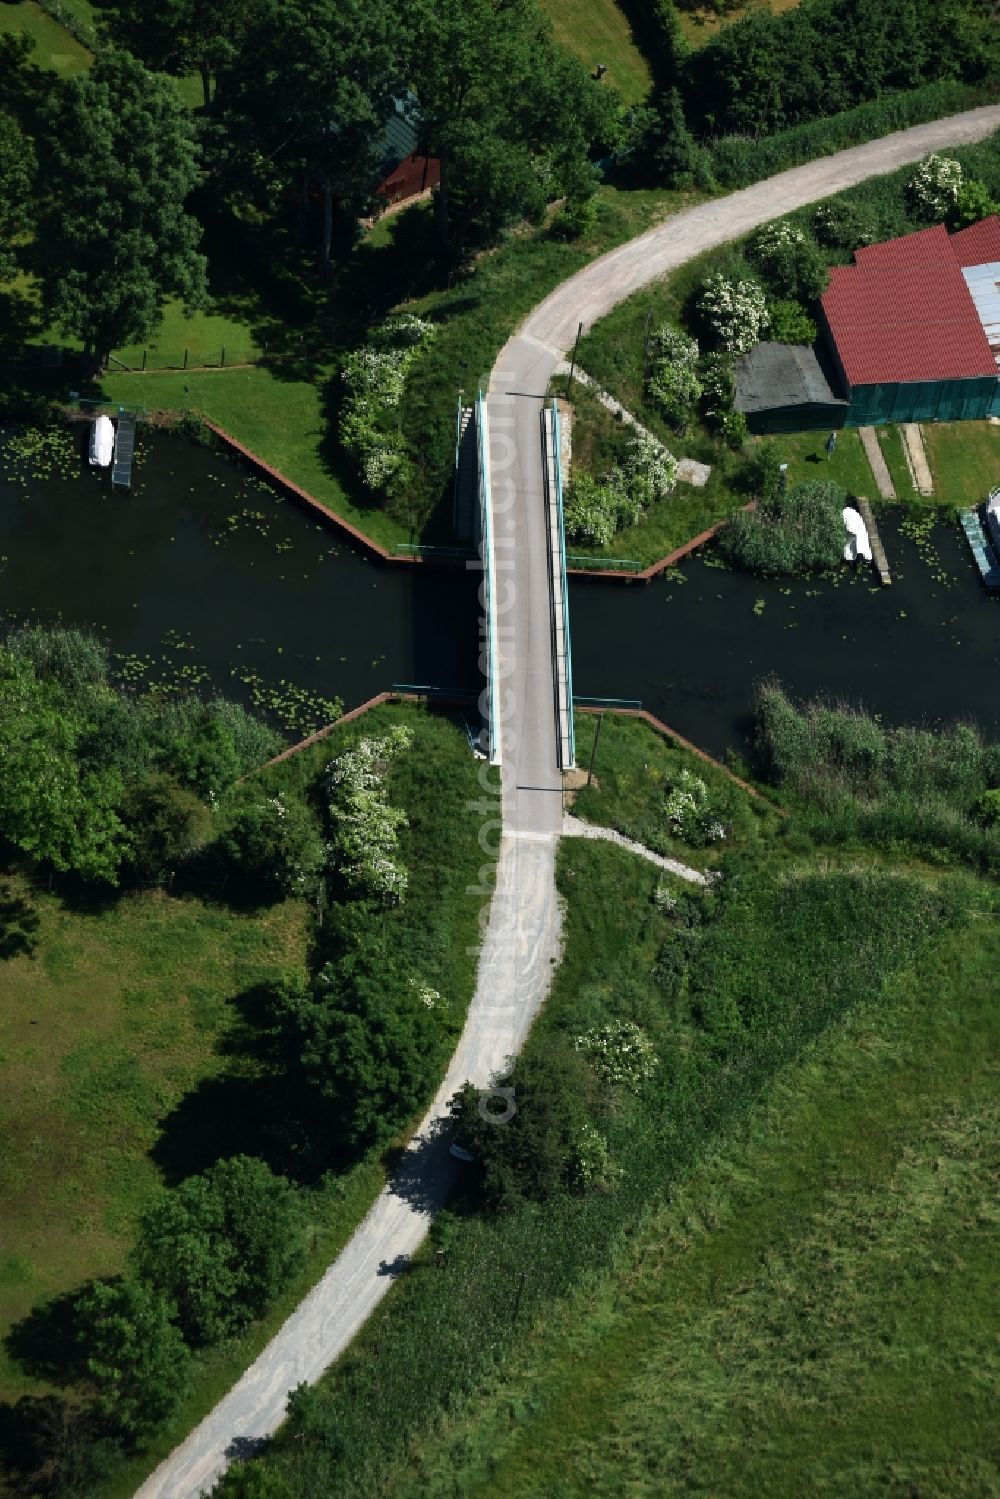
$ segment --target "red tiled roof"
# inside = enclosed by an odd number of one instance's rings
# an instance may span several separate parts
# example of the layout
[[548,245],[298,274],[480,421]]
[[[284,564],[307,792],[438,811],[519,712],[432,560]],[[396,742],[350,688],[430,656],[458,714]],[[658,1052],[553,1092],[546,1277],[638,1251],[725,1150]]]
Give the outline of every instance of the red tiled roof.
[[952,235],[950,242],[958,264],[964,268],[1000,261],[1000,215],[991,216]]
[[882,244],[857,250],[854,265],[833,268],[821,303],[850,386],[996,376],[996,363],[963,276],[953,242],[941,225]]
[[947,230],[943,223],[881,243],[857,248],[854,257],[855,263],[860,265],[877,264],[882,265],[936,261],[948,257],[950,240]]

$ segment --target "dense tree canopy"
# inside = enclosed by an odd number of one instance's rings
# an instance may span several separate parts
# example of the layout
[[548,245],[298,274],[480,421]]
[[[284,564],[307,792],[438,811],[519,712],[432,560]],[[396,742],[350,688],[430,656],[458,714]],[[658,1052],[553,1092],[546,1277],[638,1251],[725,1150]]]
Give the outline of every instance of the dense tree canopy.
[[446,1054],[448,1034],[447,1009],[441,995],[420,982],[407,965],[382,952],[373,952],[326,965],[313,986],[290,984],[277,997],[276,1014],[283,1055],[321,1103],[323,1117],[330,1122],[335,1147],[354,1149],[387,1139],[409,1119],[424,1100]]
[[89,1381],[95,1386],[97,1415],[117,1434],[132,1439],[148,1434],[174,1410],[187,1389],[190,1357],[180,1332],[171,1319],[170,1307],[161,1294],[141,1282],[125,1280],[116,1282],[95,1281],[80,1295],[75,1308],[74,1333]]
[[274,0],[160,0],[153,7],[144,0],[95,0],[103,14],[101,29],[110,46],[126,48],[149,68],[179,76],[195,72],[201,77],[206,105],[211,101],[214,83],[221,71],[232,69],[250,39],[255,24],[267,9],[274,9]]
[[157,324],[163,297],[174,294],[194,306],[205,298],[205,263],[197,248],[201,230],[184,205],[197,180],[198,156],[192,120],[169,81],[152,75],[126,52],[109,52],[98,59],[89,73],[70,80],[55,92],[47,112],[45,174],[52,205],[44,226],[48,256],[42,279],[46,308],[65,333],[80,338],[101,365],[112,348],[146,337]]
[[32,209],[35,163],[33,146],[12,116],[0,109],[0,281],[13,276],[17,268],[13,242],[32,228]]
[[778,15],[759,9],[718,33],[704,48],[692,53],[684,69],[684,95],[688,114],[706,134],[765,134],[843,110],[892,90],[909,89],[935,79],[960,77],[969,79],[982,75],[990,46],[996,47],[995,24],[992,44],[986,8],[961,0],[802,0],[801,4]]
[[579,62],[556,45],[548,23],[534,0],[409,0],[413,54],[409,71],[421,111],[420,127],[425,148],[442,160],[442,185],[438,202],[440,232],[453,249],[490,239],[505,225],[520,218],[538,219],[552,197],[586,194],[594,185],[587,157],[593,143],[612,144],[617,131],[616,96],[596,85]]
[[203,1174],[188,1178],[152,1208],[142,1221],[135,1257],[141,1278],[165,1294],[176,1307],[181,1327],[188,1342],[210,1344],[238,1330],[263,1311],[302,1264],[304,1253],[304,1221],[302,1205],[294,1188],[284,1178],[273,1175],[264,1162],[244,1155],[220,1161]]

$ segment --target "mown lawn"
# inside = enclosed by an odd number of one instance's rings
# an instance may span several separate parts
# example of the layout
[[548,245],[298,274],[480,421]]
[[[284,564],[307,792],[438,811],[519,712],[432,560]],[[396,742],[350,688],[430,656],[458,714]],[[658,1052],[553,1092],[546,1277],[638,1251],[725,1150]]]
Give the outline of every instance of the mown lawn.
[[1000,426],[983,421],[923,425],[922,430],[925,447],[935,486],[934,500],[944,505],[966,507],[983,503],[990,489],[1000,484]]
[[64,79],[88,70],[93,60],[93,54],[32,0],[5,0],[0,7],[0,31],[31,37],[35,44],[31,60],[40,67],[49,69]]
[[512,1362],[503,1378],[417,1446],[383,1492],[398,1496],[476,1496],[504,1492],[558,1499],[588,1495],[761,1494],[919,1494],[935,1499],[994,1492],[995,1418],[992,1394],[1000,1369],[1000,1269],[995,1252],[999,1112],[996,1101],[1000,998],[995,982],[1000,940],[995,923],[983,916],[969,932],[950,935],[892,983],[888,995],[825,1035],[771,1085],[736,1136],[697,1165],[606,1276],[546,1315],[511,1348]]
[[[25,900],[37,921],[34,951],[0,960],[0,1122],[5,1147],[0,1158],[0,1325],[5,1331],[34,1305],[97,1274],[116,1272],[130,1243],[136,1216],[159,1190],[159,1173],[150,1156],[166,1114],[194,1087],[226,1066],[218,1047],[238,1018],[237,996],[286,966],[303,964],[306,950],[306,910],[295,900],[249,915],[191,897],[178,899],[161,892],[136,893],[91,909],[76,909],[14,875],[4,879],[4,900]],[[0,1398],[11,1398],[35,1386],[0,1353]]]
[[646,97],[651,85],[651,73],[648,63],[637,45],[625,14],[614,0],[542,0],[543,7],[549,16],[557,40],[569,51],[577,55],[591,72],[601,63],[608,69],[603,83],[617,89],[626,105],[638,104]]

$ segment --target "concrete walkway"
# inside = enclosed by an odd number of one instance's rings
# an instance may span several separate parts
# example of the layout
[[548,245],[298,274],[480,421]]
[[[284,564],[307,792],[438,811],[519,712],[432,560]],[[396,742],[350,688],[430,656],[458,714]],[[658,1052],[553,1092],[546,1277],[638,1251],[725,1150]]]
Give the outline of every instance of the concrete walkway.
[[924,445],[920,426],[914,423],[908,423],[902,425],[902,434],[905,453],[912,481],[917,491],[921,496],[928,497],[934,493],[933,480]]
[[1000,127],[1000,106],[990,106],[894,135],[818,161],[675,216],[581,270],[542,302],[502,352],[493,371],[488,397],[500,612],[501,704],[504,761],[502,818],[480,813],[489,838],[502,831],[496,892],[490,904],[475,996],[450,1069],[394,1183],[387,1188],[337,1260],[235,1387],[139,1489],[142,1499],[189,1499],[212,1485],[231,1459],[273,1432],[283,1419],[288,1392],[299,1382],[316,1380],[340,1355],[422,1239],[434,1212],[450,1190],[454,1165],[437,1130],[448,1096],[466,1078],[483,1083],[519,1047],[544,998],[560,948],[561,922],[555,883],[555,847],[562,825],[562,798],[555,756],[555,729],[539,412],[554,370],[571,345],[580,320],[587,326],[629,295],[698,254],[788,211],[943,147],[982,138]]
[[646,861],[683,880],[704,886],[710,883],[710,878],[706,874],[667,856],[660,855],[645,845],[629,838],[614,829],[589,823],[566,813],[563,819],[562,832],[563,837],[577,837],[614,843]]
[[[576,368],[573,377],[590,390],[600,404],[620,421],[666,452],[666,446],[626,408],[605,390],[582,369]],[[699,488],[705,486],[711,474],[711,466],[689,458],[678,459],[677,480]],[[568,374],[571,367],[568,361],[562,359],[554,372],[558,375]],[[568,392],[565,400],[572,401],[572,394]]]
[[889,500],[897,498],[892,478],[874,430],[871,426],[858,428],[859,434],[872,471],[876,486],[881,497]]

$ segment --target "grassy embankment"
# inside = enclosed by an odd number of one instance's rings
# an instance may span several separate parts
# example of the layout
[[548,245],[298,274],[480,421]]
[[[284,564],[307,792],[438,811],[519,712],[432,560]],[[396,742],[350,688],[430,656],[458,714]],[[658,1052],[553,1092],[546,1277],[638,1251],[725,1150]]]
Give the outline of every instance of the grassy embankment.
[[[255,1031],[253,991],[307,962],[312,918],[302,901],[290,900],[254,911],[229,907],[219,896],[146,892],[78,908],[10,873],[4,889],[25,902],[37,925],[29,952],[0,959],[0,1054],[5,1152],[0,1168],[0,1222],[4,1223],[0,1276],[0,1327],[4,1332],[46,1300],[122,1267],[137,1219],[169,1182],[201,1169],[216,1157],[267,1146],[269,1062]],[[409,900],[386,914],[398,942],[442,993],[456,998],[456,1026],[473,991],[479,900],[468,896],[483,859],[466,803],[482,794],[463,728],[450,719],[409,704],[378,709],[266,775],[271,786],[311,780],[346,743],[404,721],[414,728],[414,746],[390,771],[390,799],[409,813],[400,848],[412,879]],[[191,1394],[145,1455],[114,1474],[107,1492],[125,1494],[227,1390],[342,1246],[385,1179],[381,1158],[374,1152],[309,1186],[310,1252],[307,1265],[268,1315],[244,1337],[198,1355]],[[5,1355],[0,1361],[0,1401],[45,1393],[49,1387]]]
[[[333,350],[315,360],[294,358],[295,339],[336,338],[336,323],[320,330],[316,300],[303,278],[285,302],[293,319],[280,334],[289,353],[269,367],[190,369],[186,372],[108,373],[102,387],[108,399],[153,409],[202,411],[330,507],[390,549],[414,537],[410,529],[367,500],[339,455],[334,431],[335,381]],[[470,392],[487,373],[514,326],[545,294],[594,255],[633,236],[691,198],[663,191],[626,191],[603,187],[597,228],[587,242],[565,243],[543,229],[517,236],[478,261],[472,274],[447,290],[432,291],[407,303],[410,309],[439,323],[437,336],[411,377],[407,397],[408,425],[424,446],[423,485],[431,499],[446,488],[454,441],[454,405],[459,384]],[[192,365],[200,354],[217,364],[223,342],[230,362],[235,351],[260,348],[262,326],[276,330],[277,312],[268,305],[268,290],[248,274],[236,292],[222,294],[214,317],[188,324],[179,308],[167,308],[154,357],[162,363],[172,349],[179,364],[188,346]],[[365,287],[393,284],[400,247],[424,208],[393,217],[391,233],[375,246],[361,245],[352,272]],[[333,316],[354,302],[351,271],[332,298]],[[126,352],[141,364],[141,349]]]
[[[718,769],[654,730],[643,721],[610,712],[601,715],[576,713],[577,764],[588,772],[593,758],[594,782],[572,794],[572,811],[584,820],[615,829],[654,850],[700,868],[712,868],[733,847],[748,853],[758,852],[779,824],[779,818],[765,800],[751,797]],[[730,830],[727,841],[696,848],[669,832],[661,812],[664,795],[685,769],[705,782],[711,805]],[[602,719],[603,723],[594,756],[595,737]]]
[[[722,519],[747,498],[732,482],[740,460],[696,420],[682,438],[670,428],[645,393],[644,336],[663,321],[693,325],[692,307],[699,286],[714,268],[740,266],[738,242],[700,256],[673,274],[629,298],[594,326],[580,343],[579,364],[679,456],[690,456],[712,464],[714,473],[703,491],[680,485],[667,501],[650,509],[635,526],[618,533],[605,548],[591,548],[569,541],[570,551],[595,559],[614,556],[647,563],[665,554],[697,532]],[[910,481],[899,432],[893,427],[880,429],[880,439],[901,501],[955,507],[980,502],[998,477],[1000,429],[985,422],[927,424],[922,430],[936,492],[928,501],[917,495]],[[826,431],[783,434],[768,438],[776,462],[788,462],[790,482],[818,478],[835,480],[851,492],[878,498],[870,468],[856,431],[842,430],[832,459],[825,453]],[[574,466],[599,474],[612,467],[628,434],[582,386],[574,385]],[[840,194],[886,238],[918,228],[904,190],[913,168],[907,167]],[[1000,140],[955,149],[968,174],[984,178],[995,189],[1000,183]],[[790,216],[810,228],[814,204]],[[847,252],[831,253],[831,259],[848,260]]]
[[[758,1463],[741,1492],[779,1492],[786,1453],[807,1476],[793,1491],[833,1491],[849,1451],[861,1479],[903,1460],[908,1480],[934,1461],[952,1476],[987,1454],[990,1376],[996,1358],[992,1221],[974,1156],[987,1125],[976,1113],[995,1088],[1000,1007],[992,977],[1000,948],[992,921],[960,909],[993,910],[990,887],[854,849],[818,855],[793,830],[746,845],[702,919],[683,906],[684,888],[614,847],[568,842],[560,849],[559,882],[568,907],[564,958],[526,1051],[557,1063],[565,1037],[620,1016],[637,1021],[654,1043],[664,1071],[638,1100],[619,1092],[596,1118],[621,1173],[604,1194],[562,1196],[485,1219],[462,1204],[437,1223],[431,1248],[367,1325],[298,1428],[284,1430],[267,1459],[273,1486],[292,1499],[324,1486],[360,1495],[466,1495],[504,1487],[523,1494],[680,1493],[705,1466],[705,1492],[731,1492],[733,1461]],[[606,815],[640,824],[659,792],[641,779],[636,745],[608,754]],[[947,1416],[925,1425],[928,1343],[934,1340],[933,1381]],[[647,729],[648,740],[646,761],[655,767],[662,743]],[[955,893],[951,919],[936,902],[946,887]],[[984,1312],[981,1328],[970,1328],[967,1298]],[[730,1051],[737,1012],[748,1028]],[[673,915],[664,886],[682,903]]]
[[550,1312],[520,1344],[504,1377],[426,1439],[384,1492],[398,1496],[643,1494],[916,1493],[939,1497],[992,1492],[995,1467],[991,1390],[999,1373],[1000,1278],[993,1248],[1000,1116],[996,1106],[1000,1003],[995,981],[1000,935],[988,919],[947,937],[874,1002],[826,1035],[778,1076],[737,1134],[701,1161],[608,1273]]

